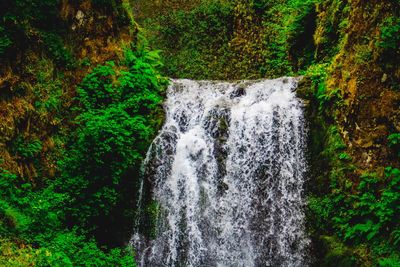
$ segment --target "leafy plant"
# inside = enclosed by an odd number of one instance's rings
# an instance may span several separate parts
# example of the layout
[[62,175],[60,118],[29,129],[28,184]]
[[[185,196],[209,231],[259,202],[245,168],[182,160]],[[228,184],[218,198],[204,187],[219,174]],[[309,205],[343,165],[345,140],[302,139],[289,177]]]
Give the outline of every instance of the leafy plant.
[[400,155],[400,133],[389,134],[388,139],[389,147],[390,147],[396,150],[399,157]]
[[2,56],[12,44],[13,43],[11,39],[10,39],[8,35],[5,31],[4,27],[0,26],[0,56]]
[[53,58],[54,58],[55,62],[60,66],[72,67],[74,64],[73,57],[71,53],[71,52],[66,49],[63,41],[60,36],[52,32],[41,32],[41,36],[43,39],[44,44],[46,49],[47,49],[49,55]]
[[[121,249],[114,249],[107,252],[100,249],[94,240],[89,240],[83,235],[74,230],[68,230],[63,225],[63,207],[66,195],[55,192],[53,185],[49,184],[40,190],[35,190],[32,184],[23,182],[15,175],[3,169],[0,169],[0,236],[0,266],[26,266],[30,265],[41,266],[90,266],[94,265],[99,266],[135,266],[133,255],[129,251]],[[12,242],[17,239],[18,243]]]
[[[117,242],[126,237],[120,236],[131,226],[133,202],[140,164],[162,120],[161,94],[167,82],[156,70],[160,65],[158,52],[151,51],[144,47],[138,47],[137,50],[126,50],[124,58],[118,62],[109,62],[104,65],[94,68],[92,72],[88,74],[79,86],[77,99],[82,105],[80,110],[81,114],[77,118],[78,128],[66,157],[61,163],[64,177],[58,183],[59,190],[69,196],[66,205],[68,220],[71,225],[76,225],[89,230],[96,235],[98,241],[110,243]],[[104,233],[112,230],[114,239]]]
[[353,241],[356,245],[365,242],[374,242],[376,250],[391,235],[390,241],[394,250],[398,243],[398,233],[400,226],[398,219],[400,199],[400,170],[395,168],[387,167],[385,171],[386,186],[382,186],[382,183],[375,174],[366,174],[361,177],[361,181],[358,186],[357,194],[346,194],[345,189],[335,188],[336,196],[329,196],[334,206],[339,207],[338,211],[332,211],[335,215],[334,220],[336,226],[343,234],[344,239]]
[[39,61],[26,67],[26,72],[33,76],[37,80],[32,85],[32,90],[35,97],[34,101],[36,110],[40,115],[47,115],[47,118],[49,118],[49,113],[56,115],[55,113],[60,110],[62,95],[62,75],[58,74],[55,70],[55,65],[51,60],[43,58]]
[[309,77],[312,83],[312,87],[311,89],[313,93],[315,98],[319,101],[319,113],[326,112],[331,106],[339,105],[342,98],[340,89],[329,90],[327,87],[326,82],[328,75],[327,68],[329,64],[319,64],[317,65],[313,65],[309,67],[307,71],[302,73]]
[[20,136],[16,138],[16,139],[13,143],[15,153],[19,156],[25,158],[29,159],[34,157],[39,153],[42,151],[42,143],[40,140],[36,139],[30,140],[26,140],[21,136]]
[[382,267],[399,267],[400,265],[400,258],[397,256],[395,255],[387,258],[379,259],[379,266]]
[[389,145],[390,147],[394,147],[400,145],[400,133],[396,133],[389,135],[388,138]]
[[381,30],[380,39],[377,43],[378,47],[380,47],[384,49],[399,49],[400,38],[399,33],[400,35],[400,19],[397,17],[392,16],[387,18],[382,22],[381,26]]
[[339,155],[339,159],[345,161],[351,161],[352,157],[346,153],[342,153],[340,154]]

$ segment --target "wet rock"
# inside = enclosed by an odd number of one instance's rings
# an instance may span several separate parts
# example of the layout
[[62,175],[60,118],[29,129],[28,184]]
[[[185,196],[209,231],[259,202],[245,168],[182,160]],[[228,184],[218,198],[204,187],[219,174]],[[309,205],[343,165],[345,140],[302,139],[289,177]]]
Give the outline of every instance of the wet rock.
[[239,87],[233,91],[230,95],[229,98],[230,96],[230,100],[231,99],[239,97],[246,95],[246,92],[244,88],[243,87]]

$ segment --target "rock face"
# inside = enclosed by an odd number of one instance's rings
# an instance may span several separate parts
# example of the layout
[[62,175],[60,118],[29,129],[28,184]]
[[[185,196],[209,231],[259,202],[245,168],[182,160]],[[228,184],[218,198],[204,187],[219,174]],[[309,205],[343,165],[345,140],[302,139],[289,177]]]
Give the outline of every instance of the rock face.
[[392,58],[386,58],[388,51],[381,47],[379,41],[385,28],[385,20],[389,17],[397,17],[398,5],[392,1],[351,1],[348,19],[347,37],[343,43],[342,49],[336,56],[331,75],[328,80],[329,89],[339,88],[343,94],[344,105],[336,113],[342,134],[358,167],[365,170],[372,170],[380,166],[399,166],[398,160],[393,157],[387,142],[388,135],[399,131],[398,123],[400,114],[399,104],[400,98],[400,91],[395,88],[400,79],[399,65],[391,63],[398,60],[397,52],[393,51]]

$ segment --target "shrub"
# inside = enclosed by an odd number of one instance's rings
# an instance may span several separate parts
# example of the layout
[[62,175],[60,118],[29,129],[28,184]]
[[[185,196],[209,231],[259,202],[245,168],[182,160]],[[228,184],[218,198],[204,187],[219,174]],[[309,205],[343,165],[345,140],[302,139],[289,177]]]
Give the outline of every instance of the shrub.
[[389,134],[388,139],[389,147],[393,148],[396,152],[399,157],[400,155],[400,133]]
[[26,67],[27,71],[30,75],[36,79],[36,82],[32,84],[32,89],[34,96],[34,102],[36,111],[40,114],[46,115],[46,118],[49,118],[49,113],[55,116],[60,109],[62,101],[62,78],[64,77],[54,70],[55,67],[52,61],[48,59],[42,59],[39,61],[31,64]]
[[400,133],[395,133],[388,136],[389,145],[390,147],[394,147],[400,145]]
[[101,250],[94,240],[89,240],[83,235],[74,230],[65,229],[62,222],[64,216],[63,207],[66,195],[55,192],[53,185],[49,184],[40,190],[35,190],[31,184],[22,182],[17,176],[3,169],[0,169],[0,236],[0,266],[7,266],[130,266],[135,266],[133,254],[127,250],[121,249],[115,249],[108,251]]
[[46,49],[50,57],[54,59],[55,63],[60,66],[71,67],[74,65],[72,53],[66,49],[64,43],[62,39],[58,34],[51,32],[41,32],[41,36]]
[[[398,66],[398,62],[400,58],[400,18],[393,16],[385,18],[380,26],[380,35],[377,41],[376,40],[376,45],[379,49],[380,55],[379,61],[385,72],[387,72],[396,70]],[[392,84],[393,88],[397,88],[398,84],[394,79],[389,82]]]
[[[318,201],[313,198],[310,207],[316,215],[329,221],[331,217],[333,226],[348,243],[355,245],[366,243],[372,244],[373,253],[380,255],[385,255],[395,253],[399,247],[400,243],[400,225],[398,219],[400,199],[400,170],[395,168],[388,167],[385,170],[384,180],[379,179],[376,174],[365,174],[360,177],[361,180],[355,193],[348,192],[352,187],[342,187],[337,184],[332,184],[332,194]],[[325,222],[323,220],[320,224]]]
[[41,141],[37,139],[29,140],[25,140],[22,136],[18,136],[12,144],[14,152],[19,156],[27,159],[31,159],[41,152],[42,150],[42,143]]
[[133,203],[139,168],[149,145],[156,133],[162,119],[161,94],[167,80],[158,74],[156,67],[160,66],[158,53],[142,48],[135,51],[126,50],[124,59],[119,62],[109,62],[105,65],[96,67],[86,77],[78,88],[78,94],[77,99],[82,103],[81,113],[77,118],[78,128],[66,157],[62,162],[63,177],[58,184],[59,190],[69,196],[66,206],[69,223],[89,230],[96,235],[98,241],[110,244],[122,243],[125,233],[131,231],[134,202]]
[[380,47],[387,50],[391,49],[393,50],[397,50],[399,49],[400,39],[400,18],[396,17],[388,17],[382,22],[380,30],[381,30],[380,37],[379,41],[377,43],[378,47]]

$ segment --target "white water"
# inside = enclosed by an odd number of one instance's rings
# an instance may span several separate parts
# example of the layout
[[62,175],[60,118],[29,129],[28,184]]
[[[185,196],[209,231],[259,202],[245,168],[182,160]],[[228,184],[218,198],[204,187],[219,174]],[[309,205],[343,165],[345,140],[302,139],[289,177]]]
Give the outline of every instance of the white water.
[[161,205],[156,239],[145,242],[138,232],[131,241],[137,246],[141,266],[308,266],[307,249],[309,241],[304,232],[303,191],[306,167],[305,154],[305,131],[302,102],[294,95],[298,80],[293,78],[233,83],[183,80],[174,80],[168,91],[168,97],[165,104],[166,122],[148,154],[145,172],[153,187],[153,198]]

